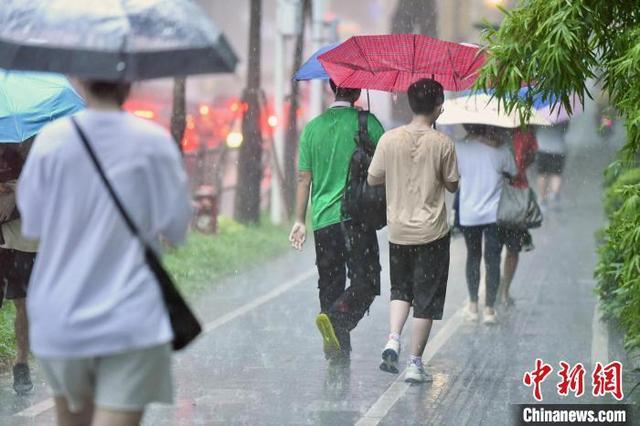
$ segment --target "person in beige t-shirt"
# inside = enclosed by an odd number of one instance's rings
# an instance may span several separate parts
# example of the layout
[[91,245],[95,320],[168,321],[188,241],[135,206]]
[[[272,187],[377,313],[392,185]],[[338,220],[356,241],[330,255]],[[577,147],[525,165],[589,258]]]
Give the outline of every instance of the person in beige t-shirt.
[[445,189],[453,193],[457,190],[459,177],[454,143],[449,137],[433,128],[433,124],[442,112],[444,97],[442,85],[431,79],[422,79],[411,85],[408,91],[408,98],[414,117],[410,124],[386,132],[380,140],[370,166],[368,181],[370,185],[386,184],[387,212],[390,246],[391,299],[390,310],[390,336],[382,354],[381,370],[394,373],[398,372],[398,359],[400,351],[400,336],[412,305],[414,318],[409,363],[404,380],[410,382],[422,382],[430,380],[422,365],[422,357],[433,321],[442,319],[448,277],[450,240],[445,201]]

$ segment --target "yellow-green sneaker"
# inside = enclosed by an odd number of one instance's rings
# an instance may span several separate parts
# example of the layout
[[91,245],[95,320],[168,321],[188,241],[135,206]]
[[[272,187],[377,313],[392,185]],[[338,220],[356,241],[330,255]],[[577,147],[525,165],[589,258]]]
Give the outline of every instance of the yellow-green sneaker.
[[340,344],[336,336],[335,331],[331,322],[330,318],[324,313],[320,313],[316,318],[316,324],[322,336],[323,340],[323,348],[326,358],[328,359],[338,354],[340,350]]

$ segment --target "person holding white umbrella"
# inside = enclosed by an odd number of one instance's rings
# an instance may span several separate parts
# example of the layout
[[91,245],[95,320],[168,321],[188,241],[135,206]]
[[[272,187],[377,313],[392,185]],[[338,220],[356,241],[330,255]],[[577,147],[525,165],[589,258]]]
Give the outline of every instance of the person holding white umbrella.
[[494,307],[500,282],[500,265],[502,244],[499,240],[497,221],[498,206],[505,176],[515,176],[517,172],[513,157],[508,147],[502,144],[490,126],[475,124],[464,124],[467,135],[462,141],[456,142],[456,150],[460,175],[459,221],[467,249],[466,275],[470,301],[466,314],[468,320],[475,321],[479,320],[478,303],[478,293],[480,278],[480,261],[484,254],[486,273],[486,288],[483,321],[486,325],[492,325],[498,322]]

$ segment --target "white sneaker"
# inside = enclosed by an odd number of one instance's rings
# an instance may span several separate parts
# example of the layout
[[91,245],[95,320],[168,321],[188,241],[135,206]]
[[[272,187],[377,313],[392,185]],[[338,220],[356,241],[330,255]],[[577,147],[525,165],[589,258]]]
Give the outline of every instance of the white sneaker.
[[498,322],[497,315],[496,317],[495,311],[492,313],[487,313],[486,310],[483,316],[483,324],[488,325],[496,325]]
[[389,339],[382,353],[382,362],[379,368],[383,371],[395,374],[399,374],[398,365],[398,361],[400,353],[400,341],[393,339]]
[[409,363],[405,373],[405,382],[412,383],[421,383],[428,382],[432,381],[432,377],[425,371],[423,365],[418,365],[414,363]]
[[477,322],[479,319],[479,315],[477,311],[476,312],[472,312],[468,307],[465,311],[465,320],[468,322]]

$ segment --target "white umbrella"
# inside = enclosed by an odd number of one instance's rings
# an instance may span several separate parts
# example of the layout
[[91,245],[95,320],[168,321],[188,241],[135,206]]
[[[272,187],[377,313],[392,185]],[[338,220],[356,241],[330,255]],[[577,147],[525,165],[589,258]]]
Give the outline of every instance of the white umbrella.
[[[507,114],[504,107],[500,107],[497,99],[489,95],[480,93],[482,94],[474,94],[446,100],[443,105],[444,111],[437,121],[438,125],[469,124],[482,124],[505,128],[514,128],[518,127],[522,124],[517,111]],[[533,113],[526,124],[547,126],[553,124],[549,121],[535,111]]]

